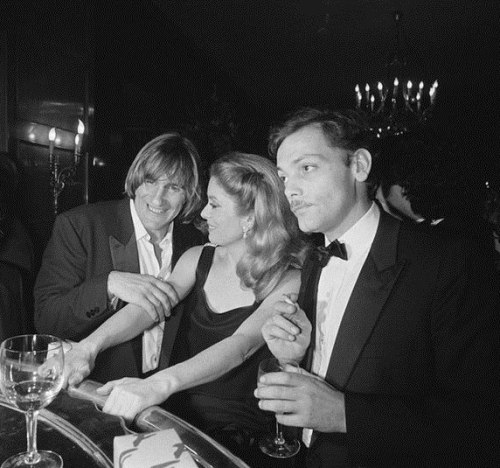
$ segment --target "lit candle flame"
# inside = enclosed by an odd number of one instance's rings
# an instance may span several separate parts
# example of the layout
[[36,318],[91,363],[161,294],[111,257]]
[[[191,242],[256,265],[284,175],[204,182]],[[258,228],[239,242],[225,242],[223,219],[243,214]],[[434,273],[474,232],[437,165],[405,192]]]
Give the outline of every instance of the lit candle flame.
[[436,81],[430,89],[429,92],[430,100],[430,104],[433,105],[435,101],[437,85],[436,83]]
[[75,143],[74,152],[74,164],[77,165],[79,164],[80,153],[81,147],[81,136],[78,132],[75,136],[74,143]]
[[78,128],[77,133],[79,134],[83,134],[85,130],[85,126],[83,122],[79,119],[78,122]]
[[54,142],[56,138],[56,129],[54,126],[49,132],[49,133],[48,137],[50,142]]
[[54,143],[56,139],[56,129],[54,126],[49,132],[49,162],[51,166],[51,168],[54,161]]
[[411,81],[410,80],[407,82],[407,86],[408,90],[411,90],[413,85]]
[[383,90],[383,86],[381,82],[380,83],[379,81],[377,86],[379,91],[382,91]]
[[419,89],[422,90],[424,86],[424,82],[422,80],[419,84]]
[[396,77],[394,81],[394,85],[396,88],[399,84],[399,81],[397,77]]
[[355,88],[355,92],[358,93],[360,92],[360,88],[358,83]]

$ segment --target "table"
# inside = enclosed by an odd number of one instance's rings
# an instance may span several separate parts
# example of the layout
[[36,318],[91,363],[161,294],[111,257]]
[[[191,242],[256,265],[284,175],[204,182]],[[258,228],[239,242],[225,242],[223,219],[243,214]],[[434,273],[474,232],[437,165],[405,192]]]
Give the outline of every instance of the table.
[[[64,389],[48,407],[40,411],[38,427],[38,448],[52,450],[60,454],[64,461],[65,467],[78,468],[113,468],[113,437],[134,432],[124,424],[122,419],[103,413],[91,401],[73,398]],[[215,441],[194,427],[172,414],[158,407],[153,407],[144,411],[138,422],[136,430],[147,432],[161,429],[174,428],[200,468],[249,468],[247,465]],[[26,430],[24,414],[8,403],[0,392],[0,463],[13,454],[26,450]]]

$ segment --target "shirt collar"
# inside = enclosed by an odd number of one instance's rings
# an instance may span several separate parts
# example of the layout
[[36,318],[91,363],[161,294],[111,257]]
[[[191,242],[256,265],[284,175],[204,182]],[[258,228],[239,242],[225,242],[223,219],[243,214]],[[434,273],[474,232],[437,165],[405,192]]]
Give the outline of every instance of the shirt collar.
[[380,211],[376,203],[372,203],[372,204],[368,211],[347,231],[337,240],[344,243],[346,247],[349,259],[354,256],[361,254],[368,249],[371,245],[375,236],[378,227],[380,216]]
[[[152,239],[149,234],[145,228],[138,215],[136,210],[134,200],[130,198],[130,208],[135,235],[136,241],[143,239],[147,240],[148,242]],[[166,234],[159,244],[161,249],[167,242],[172,242],[173,222],[170,224]]]

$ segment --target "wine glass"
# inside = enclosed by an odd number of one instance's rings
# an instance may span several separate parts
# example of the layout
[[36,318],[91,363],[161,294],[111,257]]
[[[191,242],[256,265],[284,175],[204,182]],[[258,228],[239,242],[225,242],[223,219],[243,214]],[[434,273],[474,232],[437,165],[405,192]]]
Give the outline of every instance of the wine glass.
[[[283,426],[275,419],[275,434],[268,434],[259,440],[259,446],[262,452],[274,458],[289,458],[297,454],[300,449],[300,442],[296,439],[289,440],[285,439],[283,432]],[[289,361],[281,363],[277,358],[269,358],[260,362],[258,372],[258,381],[263,373],[286,371],[287,366],[291,366],[298,370],[298,364],[293,361]]]
[[63,383],[64,351],[62,341],[52,335],[33,334],[16,336],[5,340],[0,347],[0,388],[7,399],[25,413],[27,429],[27,451],[12,456],[2,464],[1,468],[27,467],[38,468],[61,468],[63,464],[62,458],[57,454],[51,451],[37,451],[37,418],[39,410],[52,402],[62,387]]

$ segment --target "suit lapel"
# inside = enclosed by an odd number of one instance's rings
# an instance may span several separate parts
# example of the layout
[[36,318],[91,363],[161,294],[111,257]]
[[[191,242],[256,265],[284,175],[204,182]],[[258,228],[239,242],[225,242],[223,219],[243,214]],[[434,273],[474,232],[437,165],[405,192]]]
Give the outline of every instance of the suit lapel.
[[[310,341],[313,345],[315,342],[316,313],[317,293],[320,275],[321,275],[321,268],[315,258],[314,252],[312,250],[304,264],[301,276],[301,287],[299,293],[298,302],[299,306],[303,309],[311,323],[312,327]],[[314,347],[312,344],[308,349],[302,363],[303,368],[309,371],[311,369]]]
[[395,282],[405,263],[396,261],[399,222],[388,215],[381,213],[380,223],[373,243],[366,261],[362,268],[345,311],[332,352],[327,373],[326,380],[340,389],[344,389],[348,383],[349,378],[366,343],[369,338]]
[[137,246],[134,232],[134,228],[129,206],[131,202],[126,198],[120,205],[117,214],[117,218],[115,222],[117,229],[114,236],[110,235],[108,241],[113,265],[113,269],[120,271],[133,272],[135,273],[140,271]]
[[127,242],[123,244],[119,240],[112,236],[109,237],[109,245],[114,269],[116,270],[130,272],[140,272],[137,247],[135,236],[132,234]]

